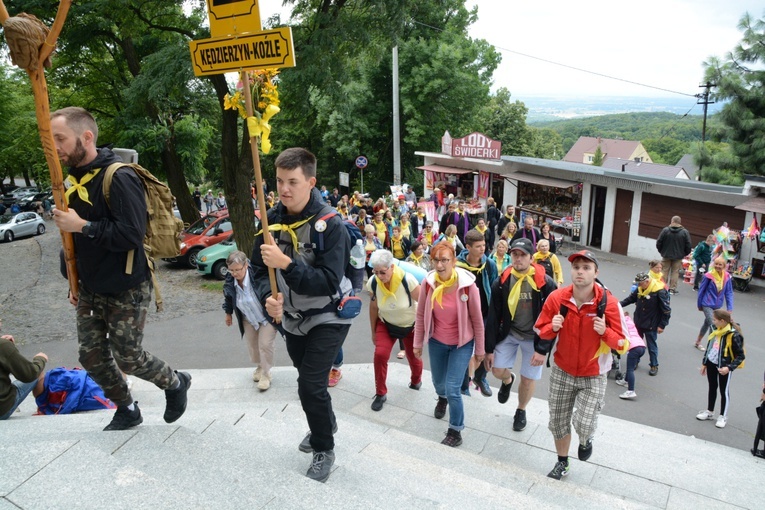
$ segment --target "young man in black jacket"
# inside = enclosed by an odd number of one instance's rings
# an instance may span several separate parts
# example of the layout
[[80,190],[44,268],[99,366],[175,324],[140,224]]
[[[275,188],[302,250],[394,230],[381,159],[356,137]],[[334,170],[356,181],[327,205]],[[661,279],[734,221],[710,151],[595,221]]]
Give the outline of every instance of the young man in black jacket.
[[[147,210],[142,182],[131,168],[120,167],[114,175],[110,190],[110,206],[106,202],[103,192],[103,180],[107,166],[121,161],[110,149],[96,149],[98,127],[92,115],[82,108],[69,107],[51,113],[51,127],[59,159],[69,167],[67,179],[71,185],[66,192],[69,210],[54,210],[54,219],[60,230],[74,234],[79,280],[78,296],[69,295],[69,300],[77,309],[77,326],[80,362],[107,397],[118,405],[116,413],[104,430],[124,430],[142,423],[141,411],[133,400],[122,372],[153,383],[166,392],[165,422],[173,423],[185,412],[191,377],[188,373],[175,371],[164,361],[143,350],[142,345],[144,326],[151,299],[151,275],[143,246],[147,219]],[[132,271],[128,272],[128,254],[133,251]]]
[[[299,445],[300,452],[313,453],[312,464],[305,476],[323,483],[328,479],[335,457],[333,436],[337,429],[328,388],[330,370],[350,328],[352,320],[338,317],[336,302],[339,296],[350,293],[351,281],[343,275],[350,258],[351,241],[340,216],[329,206],[323,203],[316,186],[316,160],[313,154],[301,147],[284,150],[275,160],[277,187],[281,202],[268,213],[269,230],[274,232],[275,244],[264,243],[264,235],[257,235],[251,259],[255,272],[256,293],[265,304],[268,314],[284,328],[288,353],[298,371],[298,392],[310,431]],[[278,291],[276,296],[272,296],[267,268],[275,269]]]
[[637,287],[632,293],[620,302],[622,307],[632,304],[636,305],[633,320],[640,335],[646,340],[650,361],[649,375],[654,376],[658,373],[658,351],[657,336],[662,333],[667,326],[671,317],[670,297],[662,281],[651,278],[647,273],[641,272],[636,275],[635,280]]

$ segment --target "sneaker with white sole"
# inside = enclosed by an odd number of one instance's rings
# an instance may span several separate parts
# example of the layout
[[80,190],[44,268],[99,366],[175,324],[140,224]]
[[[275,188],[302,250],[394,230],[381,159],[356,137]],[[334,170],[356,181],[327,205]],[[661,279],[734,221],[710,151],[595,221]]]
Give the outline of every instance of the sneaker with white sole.
[[631,391],[629,390],[619,395],[619,398],[624,399],[635,399],[637,396],[635,391]]
[[616,379],[614,383],[620,386],[627,387],[628,385],[627,381],[624,379]]
[[726,426],[727,422],[727,417],[722,415],[720,415],[717,420],[715,426],[718,428],[723,428]]
[[714,419],[714,415],[713,412],[707,410],[703,410],[696,415],[696,419],[704,421],[705,420],[710,420]]

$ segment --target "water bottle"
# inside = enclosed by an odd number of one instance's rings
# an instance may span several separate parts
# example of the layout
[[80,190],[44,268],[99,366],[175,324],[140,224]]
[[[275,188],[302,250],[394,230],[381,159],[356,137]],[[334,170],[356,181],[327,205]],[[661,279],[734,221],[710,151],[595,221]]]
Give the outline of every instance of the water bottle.
[[350,262],[353,267],[357,269],[363,269],[366,261],[366,254],[363,245],[363,241],[360,239],[356,241],[356,245],[352,247],[350,254]]

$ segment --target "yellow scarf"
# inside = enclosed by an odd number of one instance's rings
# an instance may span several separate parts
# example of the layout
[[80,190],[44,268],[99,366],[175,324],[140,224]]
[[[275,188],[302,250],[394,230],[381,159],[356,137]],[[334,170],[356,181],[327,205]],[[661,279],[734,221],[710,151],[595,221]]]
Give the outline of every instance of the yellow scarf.
[[381,222],[373,222],[376,229],[378,236],[378,238],[382,244],[385,242],[385,237],[387,233],[387,226],[385,222]]
[[485,261],[481,266],[478,267],[469,265],[467,262],[463,261],[457,261],[456,265],[459,267],[463,268],[477,274],[480,274],[483,269],[484,269],[486,265]]
[[433,234],[432,229],[430,232],[426,232],[424,236],[424,238],[428,246],[432,246],[433,242]]
[[442,300],[443,294],[446,288],[450,287],[456,283],[458,278],[457,272],[453,268],[452,274],[449,279],[445,281],[441,279],[437,272],[435,274],[435,280],[438,285],[434,290],[433,294],[431,298],[431,305],[435,300],[443,309]]
[[92,206],[93,205],[90,201],[88,192],[84,185],[91,181],[101,170],[100,168],[91,171],[84,175],[80,182],[71,174],[66,178],[72,185],[66,190],[65,195],[68,204],[69,202],[69,196],[75,191],[77,191],[79,198]]
[[647,286],[645,290],[638,286],[638,297],[642,298],[654,292],[658,292],[658,291],[663,289],[664,285],[662,281],[653,279],[650,279],[648,287]]
[[723,288],[724,282],[724,273],[721,273],[715,270],[709,271],[712,276],[716,286],[718,292],[721,292]]
[[414,264],[420,266],[422,259],[424,255],[418,257],[412,252],[410,255],[411,258]]
[[503,256],[501,261],[500,259],[496,253],[495,253],[491,255],[495,261],[497,267],[498,273],[499,274],[501,274],[504,268],[504,258]]
[[370,252],[375,251],[376,249],[374,242],[374,240],[369,240],[369,239],[365,237],[366,242],[365,247],[365,251]]
[[403,255],[403,250],[402,239],[401,237],[397,238],[392,236],[391,239],[391,252],[395,255],[393,256],[397,258]]
[[654,270],[650,270],[649,272],[649,276],[653,279],[656,280],[663,281],[663,277],[662,273],[653,271]]
[[[299,244],[297,236],[294,230],[298,228],[306,223],[312,219],[315,215],[310,216],[310,217],[288,225],[282,224],[273,224],[268,227],[269,231],[283,231],[288,233],[291,237],[295,253],[299,253]],[[262,230],[255,234],[256,236],[261,234]]]
[[724,328],[718,329],[713,329],[708,337],[709,340],[712,340],[716,338],[718,342],[726,333],[730,332],[732,328],[730,324],[727,324]]
[[395,293],[405,276],[405,271],[397,265],[393,269],[393,273],[389,285],[390,289],[386,288],[386,285],[381,282],[378,277],[378,284],[377,288],[382,292],[382,298],[380,302],[381,308],[389,297],[395,297]]
[[416,213],[419,218],[425,218],[426,215],[423,213],[418,213],[420,212]]
[[515,268],[511,268],[511,275],[515,277],[517,280],[510,291],[507,302],[511,317],[514,318],[519,300],[523,282],[526,280],[534,291],[538,291],[538,288],[533,277],[535,274],[535,268],[531,265],[526,274],[519,273]]
[[483,235],[484,235],[487,230],[487,227],[485,226],[482,228],[478,226],[476,226],[475,229]]
[[533,260],[536,261],[544,261],[550,258],[550,257],[552,253],[548,251],[546,254],[544,254],[540,252],[535,252],[533,256]]

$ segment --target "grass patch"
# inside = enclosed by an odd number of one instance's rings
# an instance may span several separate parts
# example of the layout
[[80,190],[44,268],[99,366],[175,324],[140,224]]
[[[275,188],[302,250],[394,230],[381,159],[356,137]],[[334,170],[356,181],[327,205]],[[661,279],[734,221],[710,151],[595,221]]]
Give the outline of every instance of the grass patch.
[[216,292],[223,292],[224,282],[222,281],[211,281],[209,282],[202,282],[201,286],[204,290]]

